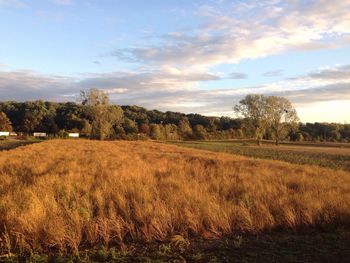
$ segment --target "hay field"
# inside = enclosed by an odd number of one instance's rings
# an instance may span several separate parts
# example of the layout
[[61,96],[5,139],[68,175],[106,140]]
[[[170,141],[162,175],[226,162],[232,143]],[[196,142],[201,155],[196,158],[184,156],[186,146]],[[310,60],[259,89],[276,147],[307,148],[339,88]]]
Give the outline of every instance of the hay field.
[[97,246],[170,239],[176,237],[213,239],[225,235],[244,233],[253,234],[275,230],[302,232],[311,229],[342,229],[350,227],[350,172],[336,171],[314,166],[304,166],[269,160],[257,160],[225,153],[217,153],[151,142],[106,142],[82,140],[54,140],[31,145],[0,153],[0,254],[28,251],[56,251],[66,253],[76,253],[80,250]]

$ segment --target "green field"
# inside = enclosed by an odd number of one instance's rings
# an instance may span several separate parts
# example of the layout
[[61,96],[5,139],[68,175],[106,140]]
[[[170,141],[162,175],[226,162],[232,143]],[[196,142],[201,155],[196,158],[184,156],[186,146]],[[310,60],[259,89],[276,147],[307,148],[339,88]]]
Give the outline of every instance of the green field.
[[265,144],[259,147],[254,142],[246,140],[242,141],[235,140],[233,141],[226,140],[228,141],[192,141],[170,142],[176,145],[218,152],[224,152],[264,159],[279,160],[292,163],[314,165],[336,169],[340,169],[350,171],[350,144],[340,143],[284,143],[276,147],[272,142],[265,142]]

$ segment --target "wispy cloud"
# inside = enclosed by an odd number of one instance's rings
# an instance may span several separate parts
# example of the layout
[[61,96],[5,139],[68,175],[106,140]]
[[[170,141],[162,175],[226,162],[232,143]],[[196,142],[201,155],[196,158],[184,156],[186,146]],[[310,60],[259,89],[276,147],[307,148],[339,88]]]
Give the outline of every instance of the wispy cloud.
[[246,79],[248,77],[247,74],[240,72],[234,72],[228,75],[230,76],[227,78],[234,79]]
[[[243,87],[235,87],[228,89],[203,89],[197,85],[197,81],[205,81],[218,79],[216,75],[204,72],[200,74],[189,71],[184,71],[174,68],[165,68],[161,70],[133,72],[116,72],[105,74],[93,74],[85,75],[80,78],[69,78],[60,76],[40,75],[30,71],[0,71],[0,97],[4,100],[22,100],[43,99],[63,101],[71,100],[78,95],[80,89],[98,88],[106,90],[110,95],[113,102],[120,104],[134,104],[144,106],[151,109],[172,110],[186,112],[196,112],[209,115],[217,114],[232,115],[232,106],[249,93],[262,93],[262,94],[283,96],[289,99],[298,107],[304,107],[313,103],[325,101],[350,100],[350,65],[344,65],[315,71],[302,76],[262,85]],[[334,78],[333,75],[342,74],[343,78]]]
[[277,69],[279,70],[268,71],[263,73],[263,76],[266,77],[275,77],[282,76],[284,73],[285,72],[281,69]]
[[158,45],[153,44],[126,49],[117,49],[114,54],[118,57],[141,63],[167,64],[181,66],[189,65],[207,67],[223,63],[237,63],[246,59],[254,59],[291,50],[311,50],[323,48],[332,48],[344,44],[344,38],[349,36],[350,30],[350,2],[341,0],[329,1],[319,1],[248,1],[244,4],[237,4],[223,8],[221,4],[213,5],[205,5],[198,8],[197,15],[202,16],[206,22],[188,32],[172,32]]
[[329,68],[323,69],[313,73],[310,73],[309,76],[313,78],[322,79],[333,79],[337,80],[348,79],[350,78],[350,65],[344,65],[346,66],[341,66],[334,68]]
[[29,4],[23,1],[19,0],[0,0],[0,7],[1,5],[6,6],[8,6],[18,8],[25,8],[29,7]]
[[72,5],[73,4],[73,0],[54,0],[55,3],[61,5]]

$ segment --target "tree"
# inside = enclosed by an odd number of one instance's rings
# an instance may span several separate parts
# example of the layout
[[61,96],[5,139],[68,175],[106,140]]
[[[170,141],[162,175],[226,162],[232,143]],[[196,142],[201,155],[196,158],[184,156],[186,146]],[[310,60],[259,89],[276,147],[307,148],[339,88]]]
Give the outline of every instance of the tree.
[[139,127],[139,132],[144,134],[148,136],[149,136],[150,132],[150,128],[148,124],[144,123],[142,123]]
[[179,122],[179,132],[183,139],[190,139],[192,136],[193,131],[187,118],[182,118]]
[[138,128],[136,123],[135,121],[130,119],[126,117],[125,119],[124,117],[124,122],[123,127],[126,133],[129,134],[134,134],[138,132]]
[[178,132],[178,127],[174,124],[167,124],[164,126],[164,130],[165,138],[168,140],[177,140],[179,139]]
[[[21,130],[28,133],[35,132],[36,129],[40,129],[42,127],[40,127],[44,117],[49,113],[47,106],[44,101],[35,101],[31,102],[25,102],[23,105],[23,113],[24,111],[23,117],[23,125]],[[44,130],[40,130],[38,131],[42,131]]]
[[159,124],[151,124],[150,127],[150,137],[155,140],[162,140],[164,138],[161,125]]
[[207,137],[207,132],[205,128],[204,129],[203,125],[197,124],[196,126],[195,124],[194,130],[194,134],[196,138],[197,139],[201,140],[205,140]]
[[261,141],[268,125],[268,117],[266,103],[266,97],[263,95],[255,94],[248,95],[236,105],[233,108],[236,114],[243,116],[246,122],[247,120],[253,129],[254,135],[256,139],[258,145],[261,145]]
[[123,116],[123,112],[121,108],[117,106],[109,106],[109,98],[107,93],[101,90],[95,89],[91,89],[88,91],[81,91],[81,101],[83,105],[87,107],[87,110],[92,118],[91,131],[92,136],[101,140],[111,137],[114,131],[113,127],[119,125],[122,120]]
[[4,112],[0,112],[0,131],[4,131],[9,132],[7,131],[12,131],[12,126],[11,122],[7,116]]
[[92,120],[90,114],[87,110],[85,106],[77,104],[73,102],[69,102],[58,105],[55,114],[55,121],[59,129],[66,130],[64,131],[80,130],[81,133],[85,135],[89,135],[91,131],[89,132],[87,128],[89,125],[91,130],[91,124]]
[[298,126],[299,119],[296,111],[292,104],[286,98],[273,96],[266,97],[266,109],[268,121],[269,128],[275,140],[275,144],[278,145],[280,141],[286,138],[289,133],[297,130]]

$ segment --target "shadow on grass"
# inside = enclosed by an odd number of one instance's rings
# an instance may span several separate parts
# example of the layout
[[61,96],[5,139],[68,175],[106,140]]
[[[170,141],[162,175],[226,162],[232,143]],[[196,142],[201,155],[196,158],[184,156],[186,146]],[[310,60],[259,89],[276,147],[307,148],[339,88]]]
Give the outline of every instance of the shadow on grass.
[[15,148],[28,145],[35,143],[42,142],[39,140],[3,140],[1,141],[0,142],[0,151],[15,149]]
[[82,251],[75,255],[55,254],[44,254],[34,253],[24,256],[16,256],[0,258],[0,262],[101,262],[328,262],[349,262],[350,256],[350,232],[345,231],[341,232],[323,232],[308,234],[280,233],[275,233],[256,235],[237,235],[227,236],[217,240],[207,240],[197,239],[186,241],[185,243],[169,242],[156,242],[111,246],[102,246],[94,249]]

